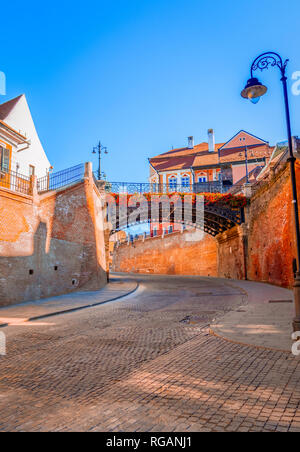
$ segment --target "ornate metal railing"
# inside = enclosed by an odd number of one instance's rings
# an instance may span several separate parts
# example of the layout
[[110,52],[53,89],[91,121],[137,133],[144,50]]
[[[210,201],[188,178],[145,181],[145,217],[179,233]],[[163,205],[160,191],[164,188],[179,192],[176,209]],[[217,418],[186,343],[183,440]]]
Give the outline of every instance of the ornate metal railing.
[[29,195],[31,194],[31,190],[30,177],[22,175],[22,174],[12,171],[8,171],[2,170],[0,168],[0,187],[2,187],[24,194]]
[[225,185],[221,182],[218,181],[214,182],[201,182],[189,185],[171,184],[145,183],[117,182],[106,182],[105,187],[105,192],[120,193],[127,193],[131,194],[138,193],[171,193],[175,192],[180,193],[225,193],[229,192],[232,188],[232,186]]
[[50,173],[43,177],[38,179],[37,186],[38,192],[43,192],[56,189],[78,182],[82,180],[84,176],[84,168],[85,170],[84,164],[81,164],[55,173]]

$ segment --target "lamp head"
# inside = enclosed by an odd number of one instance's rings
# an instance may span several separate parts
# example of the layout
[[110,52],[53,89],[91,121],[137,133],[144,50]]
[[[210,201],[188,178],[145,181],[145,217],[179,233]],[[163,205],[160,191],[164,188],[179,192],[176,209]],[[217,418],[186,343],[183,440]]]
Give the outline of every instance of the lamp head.
[[267,87],[262,84],[257,78],[250,78],[247,82],[247,83],[244,89],[242,90],[241,95],[244,98],[249,99],[252,103],[256,104],[259,100],[261,96],[265,94],[267,91]]

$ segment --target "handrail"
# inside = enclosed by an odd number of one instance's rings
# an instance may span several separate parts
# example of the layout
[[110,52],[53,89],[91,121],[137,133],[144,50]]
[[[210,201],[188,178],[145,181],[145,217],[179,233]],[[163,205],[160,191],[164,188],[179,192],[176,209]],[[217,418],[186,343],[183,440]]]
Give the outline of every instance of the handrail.
[[54,173],[49,173],[45,176],[38,179],[37,182],[37,188],[38,192],[43,192],[60,188],[78,182],[82,180],[84,176],[84,168],[85,170],[84,164],[80,164],[70,168]]
[[16,192],[24,194],[29,195],[31,194],[31,190],[30,177],[26,176],[14,171],[5,171],[7,170],[0,169],[0,188],[2,187]]

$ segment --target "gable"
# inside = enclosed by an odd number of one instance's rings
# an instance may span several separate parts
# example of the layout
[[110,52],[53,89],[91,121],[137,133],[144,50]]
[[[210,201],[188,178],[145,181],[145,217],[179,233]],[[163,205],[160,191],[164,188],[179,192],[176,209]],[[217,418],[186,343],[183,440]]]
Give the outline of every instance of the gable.
[[268,142],[259,138],[252,134],[248,132],[242,130],[239,132],[220,148],[218,149],[221,151],[234,148],[239,148],[247,146],[251,147],[252,146],[258,146],[268,144]]

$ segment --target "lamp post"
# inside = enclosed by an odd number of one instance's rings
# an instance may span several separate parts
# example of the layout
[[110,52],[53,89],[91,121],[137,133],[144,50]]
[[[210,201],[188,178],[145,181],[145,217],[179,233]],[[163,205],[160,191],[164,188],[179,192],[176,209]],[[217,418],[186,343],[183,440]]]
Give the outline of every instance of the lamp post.
[[258,69],[263,70],[272,67],[277,67],[280,71],[283,90],[288,139],[289,153],[288,161],[290,165],[292,192],[292,202],[294,209],[294,214],[296,241],[297,259],[297,268],[295,276],[294,287],[295,309],[295,317],[293,321],[293,327],[294,331],[300,331],[300,237],[299,218],[295,168],[295,159],[293,152],[291,128],[288,96],[286,70],[288,60],[283,61],[280,55],[274,52],[267,52],[258,56],[253,62],[251,68],[251,77],[242,91],[241,96],[248,99],[253,103],[257,103],[262,95],[264,95],[267,91],[267,87],[260,83],[258,79],[253,77],[253,73]]
[[101,144],[100,140],[98,144],[98,145],[94,147],[92,153],[94,154],[98,153],[98,172],[97,170],[98,176],[98,180],[101,180],[102,175],[104,178],[105,176],[105,174],[101,172],[101,162],[102,152],[105,152],[103,153],[108,154],[107,147],[105,147]]

